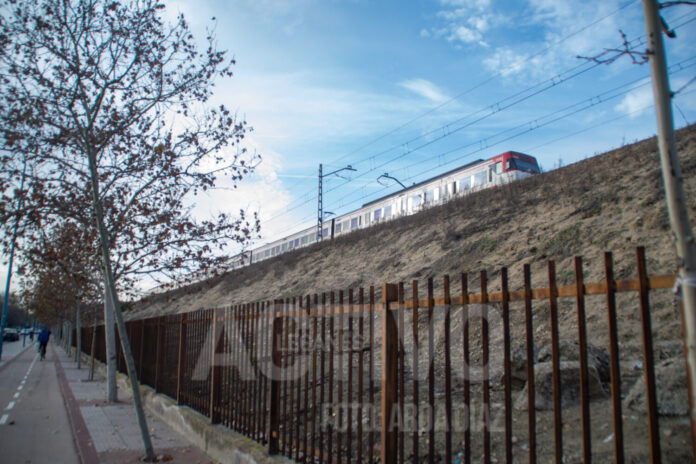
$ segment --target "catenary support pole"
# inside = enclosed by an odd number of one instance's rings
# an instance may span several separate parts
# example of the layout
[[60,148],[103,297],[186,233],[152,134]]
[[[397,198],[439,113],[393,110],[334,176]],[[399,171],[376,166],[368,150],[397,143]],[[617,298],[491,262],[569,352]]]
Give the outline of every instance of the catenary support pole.
[[671,102],[672,95],[670,90],[662,34],[662,22],[658,12],[658,3],[654,0],[643,0],[643,4],[648,42],[648,54],[650,61],[658,131],[658,143],[670,223],[675,236],[676,248],[679,260],[679,280],[683,325],[685,357],[686,356],[692,436],[692,446],[696,455],[696,266],[696,244],[690,222],[683,185],[683,175],[677,151]]

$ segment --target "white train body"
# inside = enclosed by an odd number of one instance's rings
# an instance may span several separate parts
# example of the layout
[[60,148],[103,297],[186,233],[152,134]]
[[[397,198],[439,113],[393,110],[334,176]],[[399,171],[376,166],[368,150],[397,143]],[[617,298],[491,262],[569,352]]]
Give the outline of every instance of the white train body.
[[[452,199],[475,191],[500,185],[531,176],[540,172],[536,159],[532,156],[510,151],[501,154],[487,160],[478,160],[363,205],[360,209],[339,216],[323,223],[323,234],[324,240],[344,235],[356,230],[403,216],[413,214],[425,208],[441,204]],[[236,258],[234,262],[234,268],[265,260],[295,249],[306,247],[317,241],[317,228],[314,226],[256,248]]]

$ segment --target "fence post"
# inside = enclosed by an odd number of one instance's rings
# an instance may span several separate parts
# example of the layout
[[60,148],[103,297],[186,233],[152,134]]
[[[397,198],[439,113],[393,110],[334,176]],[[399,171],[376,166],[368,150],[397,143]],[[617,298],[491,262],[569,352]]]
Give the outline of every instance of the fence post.
[[219,422],[218,415],[216,412],[216,408],[219,399],[220,383],[221,376],[219,363],[216,360],[216,354],[219,338],[218,332],[221,332],[222,327],[223,326],[217,323],[218,317],[218,309],[212,309],[212,333],[211,360],[210,401],[209,415],[211,425]]
[[383,311],[382,316],[382,358],[383,362],[381,400],[381,464],[388,464],[397,463],[397,436],[396,424],[392,423],[392,417],[397,399],[397,383],[398,335],[396,321],[389,304],[398,299],[398,285],[384,283],[382,290]]
[[268,451],[271,455],[279,453],[279,434],[280,412],[280,386],[281,364],[281,348],[283,327],[282,326],[282,318],[278,315],[281,302],[274,300],[274,312],[272,325],[271,356],[272,367],[271,372],[271,389],[270,394],[268,444],[269,447]]
[[186,313],[180,315],[178,336],[179,340],[178,347],[177,375],[177,385],[176,396],[177,404],[181,404],[181,393],[183,370],[183,366],[185,346],[185,322],[187,317]]
[[141,319],[141,330],[139,343],[140,343],[139,349],[138,372],[138,378],[142,380],[143,363],[144,347],[145,335],[146,319]]
[[157,330],[156,342],[155,365],[155,373],[154,386],[155,392],[159,393],[160,368],[161,346],[162,335],[161,333],[163,316],[161,316],[156,318]]

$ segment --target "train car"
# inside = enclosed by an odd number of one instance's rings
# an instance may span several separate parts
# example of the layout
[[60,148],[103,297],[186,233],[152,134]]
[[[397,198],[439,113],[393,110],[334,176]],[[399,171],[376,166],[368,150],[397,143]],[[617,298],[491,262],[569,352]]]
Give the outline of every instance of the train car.
[[[395,218],[416,213],[426,208],[441,204],[452,199],[475,191],[500,185],[538,174],[540,170],[536,159],[532,156],[512,151],[508,151],[486,160],[480,159],[365,204],[359,209],[345,214],[323,223],[323,237],[330,239]],[[316,227],[312,227],[252,250],[249,262],[257,262],[274,257],[288,251],[307,246],[317,241]]]

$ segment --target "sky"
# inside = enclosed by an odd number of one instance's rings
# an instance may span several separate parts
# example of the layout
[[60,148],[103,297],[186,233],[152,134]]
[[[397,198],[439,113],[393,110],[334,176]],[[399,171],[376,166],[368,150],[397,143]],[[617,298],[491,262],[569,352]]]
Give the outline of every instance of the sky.
[[[350,165],[357,171],[324,177],[324,210],[339,215],[401,188],[394,181],[376,181],[385,172],[408,186],[472,161],[512,150],[533,155],[547,171],[656,134],[649,64],[636,65],[628,54],[604,65],[580,57],[596,57],[609,49],[623,49],[622,32],[637,53],[646,50],[642,3],[637,0],[400,0],[182,0],[166,3],[170,19],[182,12],[197,37],[205,37],[206,28],[214,28],[218,46],[235,58],[234,77],[217,83],[213,103],[223,103],[253,128],[246,139],[246,148],[262,155],[261,165],[235,188],[223,182],[220,190],[195,198],[195,214],[201,218],[220,211],[234,212],[242,208],[257,211],[262,221],[259,245],[316,224],[318,166],[322,162],[325,173]],[[676,128],[696,121],[696,50],[696,7],[683,5],[662,10],[667,23],[676,30],[677,39],[665,39],[675,99],[674,116]],[[617,56],[616,52],[605,52],[601,59]]]
[[[622,32],[637,52],[645,51],[645,29],[641,1],[513,0],[417,0],[413,1],[323,0],[213,0],[170,4],[170,14],[182,12],[197,32],[209,27],[214,16],[218,45],[236,58],[235,76],[217,85],[216,98],[232,108],[254,128],[246,143],[263,157],[254,175],[244,180],[234,191],[217,192],[197,203],[197,214],[206,214],[231,205],[258,211],[262,221],[260,244],[316,224],[318,164],[323,163],[325,173],[350,165],[357,171],[324,178],[324,209],[339,215],[401,188],[396,182],[376,181],[385,172],[408,186],[474,160],[513,150],[535,155],[544,170],[550,170],[656,134],[649,64],[638,65],[627,54],[609,64],[598,64],[577,56],[594,57],[608,49],[623,48]],[[696,75],[696,52],[690,44],[696,43],[696,7],[683,5],[662,10],[668,25],[676,27],[677,39],[667,39],[668,64],[674,67],[671,79],[673,91],[687,84]],[[675,126],[696,122],[696,84],[691,83],[675,96]],[[609,51],[601,59],[617,55]]]

